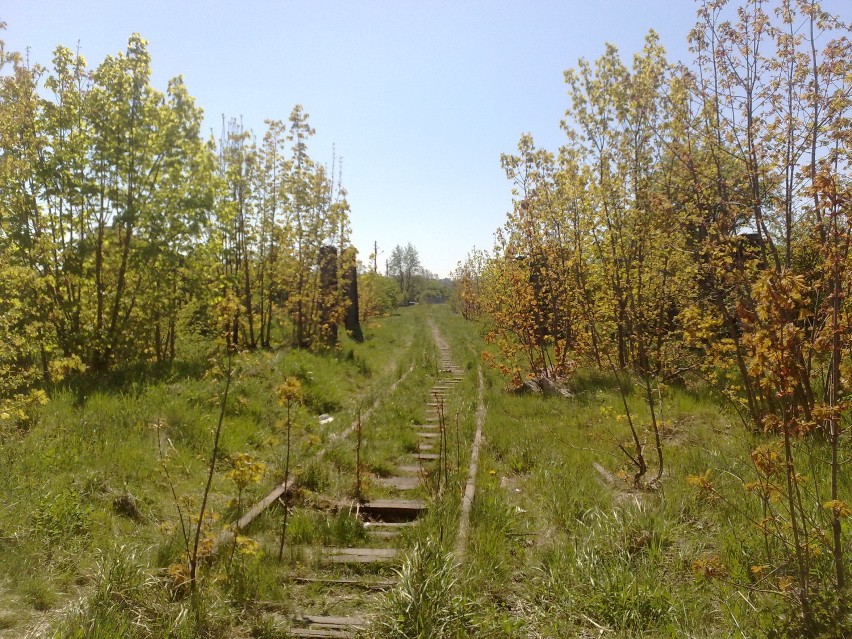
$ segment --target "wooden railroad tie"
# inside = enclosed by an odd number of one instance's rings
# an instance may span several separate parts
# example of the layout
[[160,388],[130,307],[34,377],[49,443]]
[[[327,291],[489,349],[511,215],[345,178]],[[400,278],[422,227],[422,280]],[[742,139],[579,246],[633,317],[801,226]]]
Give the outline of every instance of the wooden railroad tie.
[[382,486],[399,490],[412,490],[418,488],[420,485],[420,480],[418,477],[406,476],[398,476],[394,477],[387,477],[375,479],[376,483]]
[[336,586],[345,586],[367,590],[385,590],[393,587],[396,582],[389,580],[361,579],[356,578],[334,577],[329,577],[291,576],[290,578],[293,582],[300,583],[325,585]]
[[323,554],[325,561],[338,564],[352,564],[383,563],[392,561],[397,557],[398,553],[397,549],[387,548],[325,548]]
[[439,460],[441,456],[439,454],[431,453],[418,453],[413,455],[415,458],[421,461],[434,461]]

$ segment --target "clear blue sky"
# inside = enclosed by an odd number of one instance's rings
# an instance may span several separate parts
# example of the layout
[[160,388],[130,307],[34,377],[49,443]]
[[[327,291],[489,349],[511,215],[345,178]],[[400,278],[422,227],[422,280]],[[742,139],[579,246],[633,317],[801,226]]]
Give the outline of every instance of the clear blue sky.
[[[265,118],[285,120],[296,103],[303,104],[317,133],[310,150],[313,158],[330,163],[333,143],[343,160],[343,182],[349,193],[354,242],[365,262],[375,240],[379,243],[381,264],[395,244],[414,243],[425,267],[443,277],[473,246],[491,249],[494,232],[511,206],[510,187],[499,166],[500,153],[513,151],[521,134],[529,130],[539,144],[555,150],[564,140],[558,125],[568,103],[562,73],[581,57],[593,59],[602,54],[605,42],[616,43],[626,61],[639,49],[649,28],[657,30],[671,60],[687,58],[686,35],[694,23],[695,5],[691,0],[458,0],[402,1],[248,0],[225,2],[209,0],[4,0],[0,15],[8,29],[0,36],[11,50],[30,48],[30,60],[48,65],[55,45],[79,46],[92,67],[107,55],[124,49],[129,35],[137,31],[150,42],[155,85],[164,91],[168,78],[180,74],[207,116],[207,127],[219,134],[222,115],[239,117],[261,137]],[[823,6],[852,19],[851,0],[827,0]]]

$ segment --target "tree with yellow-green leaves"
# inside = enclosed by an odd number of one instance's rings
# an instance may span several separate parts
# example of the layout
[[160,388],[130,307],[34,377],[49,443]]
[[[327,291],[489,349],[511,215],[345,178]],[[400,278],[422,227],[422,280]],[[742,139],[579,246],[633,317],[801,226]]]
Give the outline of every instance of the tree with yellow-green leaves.
[[[686,78],[695,108],[682,108],[684,129],[691,136],[698,151],[682,163],[689,171],[692,194],[699,182],[715,206],[699,248],[710,303],[702,310],[724,328],[729,361],[736,362],[740,382],[728,394],[741,405],[754,430],[776,437],[784,460],[776,477],[781,497],[777,503],[756,491],[765,508],[764,531],[768,552],[790,557],[801,632],[811,635],[826,621],[818,614],[834,596],[821,575],[827,556],[832,564],[834,587],[841,593],[847,585],[842,522],[843,504],[838,491],[841,463],[839,453],[846,403],[849,318],[848,296],[850,279],[849,125],[852,114],[852,50],[847,27],[813,1],[782,1],[772,10],[762,2],[747,2],[735,12],[723,2],[704,2],[691,38],[697,54],[695,70]],[[830,455],[819,464],[825,470],[802,482],[803,470],[814,462],[800,440],[812,432],[828,438]],[[842,597],[836,615],[843,619]]]
[[227,121],[220,141],[217,200],[213,237],[220,286],[234,292],[241,303],[233,322],[240,342],[246,348],[271,347],[274,327],[290,335],[286,340],[296,347],[321,349],[336,343],[336,327],[342,320],[347,304],[346,279],[353,256],[349,243],[348,204],[340,180],[308,155],[308,141],[314,132],[301,105],[292,110],[287,126],[279,121],[268,121],[262,144],[258,146],[252,133],[236,120]]
[[[760,443],[751,456],[756,480],[742,483],[764,513],[759,525],[767,562],[779,572],[780,594],[790,605],[785,632],[808,637],[834,631],[847,620],[849,503],[841,493],[844,437],[848,436],[852,262],[850,127],[852,120],[852,48],[848,27],[811,0],[745,1],[706,0],[698,6],[698,22],[690,37],[695,63],[669,66],[653,32],[628,68],[612,45],[594,64],[584,61],[566,74],[570,103],[563,126],[568,140],[555,156],[534,146],[528,135],[521,139],[518,156],[504,156],[503,165],[514,185],[515,206],[497,237],[495,253],[473,279],[472,263],[457,272],[466,310],[475,309],[499,349],[491,358],[516,383],[544,373],[570,374],[569,368],[553,366],[567,349],[572,360],[609,368],[620,382],[631,443],[620,446],[635,468],[634,483],[653,487],[663,480],[663,451],[657,415],[666,386],[694,373],[720,387]],[[628,374],[639,379],[648,410],[647,422],[630,413]],[[646,427],[658,457],[656,477],[646,483]]]
[[[465,307],[489,318],[487,338],[508,358],[520,356],[532,376],[554,378],[568,376],[575,366],[575,353],[584,349],[586,339],[573,284],[572,269],[577,255],[570,244],[571,222],[565,215],[566,194],[556,181],[556,166],[552,155],[536,148],[531,136],[523,136],[519,145],[519,155],[503,155],[502,162],[505,171],[514,184],[515,206],[503,228],[498,231],[494,258],[487,268],[477,267],[475,254],[470,262],[471,279],[464,282]],[[512,385],[519,386],[524,380],[521,368],[502,365]],[[472,292],[478,289],[484,294],[476,301],[472,299]],[[471,275],[479,270],[476,281]]]
[[399,303],[400,296],[397,285],[393,280],[379,273],[371,271],[359,273],[358,278],[359,304],[360,321],[365,322],[372,318],[384,316],[390,313]]
[[288,250],[282,251],[277,266],[277,273],[286,296],[283,306],[291,327],[291,340],[294,346],[320,349],[335,342],[336,326],[342,322],[347,302],[345,295],[347,288],[345,279],[355,254],[346,250],[349,246],[349,208],[345,191],[332,171],[311,159],[307,153],[307,144],[314,131],[308,124],[308,116],[299,105],[292,110],[289,120],[288,142],[292,145],[287,174],[283,177],[286,197],[283,203],[282,229],[289,242]]
[[347,306],[346,277],[355,255],[349,244],[348,204],[338,176],[310,158],[307,144],[312,132],[302,107],[295,107],[287,126],[272,120],[259,146],[252,132],[233,120],[224,128],[217,157],[215,144],[200,137],[202,114],[180,77],[170,80],[164,92],[150,85],[151,63],[146,40],[134,33],[124,52],[108,57],[92,70],[81,55],[57,46],[51,67],[26,64],[20,56],[0,48],[0,147],[0,322],[6,339],[0,350],[0,421],[20,420],[42,396],[33,389],[56,382],[69,372],[103,374],[132,365],[173,362],[182,337],[191,332],[213,335],[216,300],[226,297],[235,299],[231,334],[239,348],[272,347],[275,341],[318,349],[332,346]]
[[464,260],[459,263],[451,276],[456,285],[451,298],[451,302],[455,310],[468,320],[475,320],[481,318],[481,312],[479,304],[483,294],[482,279],[485,269],[489,262],[489,256],[487,252],[477,249],[473,249]]
[[152,355],[164,360],[174,353],[175,326],[186,253],[200,238],[199,230],[210,204],[209,177],[212,166],[199,134],[201,115],[179,78],[171,81],[165,95],[149,85],[150,63],[145,41],[134,34],[125,53],[109,57],[91,73],[82,58],[59,46],[55,52],[53,69],[24,68],[13,60],[13,74],[4,78],[3,109],[17,110],[17,117],[4,120],[5,148],[3,240],[10,268],[24,269],[30,281],[17,291],[22,306],[30,316],[28,326],[37,331],[46,371],[50,359],[75,358],[94,370],[103,371],[119,363]]

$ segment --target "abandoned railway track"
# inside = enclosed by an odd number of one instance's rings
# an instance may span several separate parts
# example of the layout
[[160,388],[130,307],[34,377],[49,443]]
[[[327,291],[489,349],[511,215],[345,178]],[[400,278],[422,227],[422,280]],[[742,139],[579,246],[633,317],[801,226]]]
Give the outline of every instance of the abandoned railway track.
[[[281,576],[288,595],[285,600],[258,604],[289,637],[341,638],[360,636],[366,632],[383,593],[397,585],[398,569],[416,540],[435,533],[422,527],[431,509],[437,509],[453,491],[462,504],[455,547],[460,558],[464,553],[484,414],[481,372],[478,378],[479,389],[472,450],[461,451],[461,441],[470,439],[459,433],[459,409],[465,400],[458,388],[468,373],[456,364],[449,347],[435,324],[430,324],[435,347],[430,387],[420,389],[421,403],[415,418],[391,427],[372,416],[383,402],[393,404],[397,388],[413,370],[413,366],[350,426],[339,433],[335,439],[355,440],[352,445],[379,448],[394,439],[403,448],[378,470],[356,461],[354,488],[350,496],[328,495],[314,487],[300,486],[296,478],[277,486],[238,521],[233,531],[219,538],[220,545],[251,526],[267,512],[281,509],[285,495],[292,509]],[[319,538],[304,544],[304,526],[310,520],[325,531]],[[317,453],[317,458],[330,454],[325,448]],[[469,454],[471,470],[463,467]]]

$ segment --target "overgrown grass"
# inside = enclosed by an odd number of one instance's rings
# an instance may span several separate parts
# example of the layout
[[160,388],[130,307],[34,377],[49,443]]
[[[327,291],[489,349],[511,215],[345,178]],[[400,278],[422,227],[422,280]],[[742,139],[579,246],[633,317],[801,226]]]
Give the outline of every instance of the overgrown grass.
[[[144,637],[219,636],[235,623],[245,624],[252,600],[281,596],[281,568],[263,555],[272,553],[279,518],[267,516],[268,530],[259,521],[259,546],[242,548],[204,578],[203,597],[190,601],[172,587],[184,548],[179,509],[187,520],[197,513],[223,382],[198,362],[202,343],[192,343],[185,362],[181,357],[172,370],[130,371],[101,386],[85,381],[57,389],[28,430],[4,434],[0,456],[0,606],[17,612],[2,616],[0,636],[22,636],[31,625],[64,618],[71,605],[75,610],[63,627],[63,636]],[[295,473],[312,490],[343,495],[354,479],[351,445],[343,440],[331,443],[335,433],[343,430],[413,363],[419,363],[427,336],[416,312],[406,312],[370,325],[363,345],[345,340],[339,351],[321,355],[291,350],[240,354],[234,384],[229,396],[218,467],[211,492],[212,514],[204,534],[211,539],[235,516],[236,485],[225,477],[234,453],[248,453],[267,465],[261,481],[245,487],[242,510],[283,477],[283,414],[275,399],[275,389],[286,376],[300,380],[305,400],[296,415],[292,456]],[[351,541],[364,533],[347,518],[333,518],[310,535],[314,541]],[[316,450],[330,447],[326,460],[314,462]],[[318,418],[323,413],[333,416],[332,421],[321,425]]]
[[[784,564],[776,565],[773,576],[762,574],[765,542],[756,525],[762,517],[759,501],[746,485],[756,477],[748,453],[770,437],[751,433],[741,427],[737,415],[706,388],[666,387],[663,397],[664,476],[658,491],[639,491],[630,486],[631,463],[617,448],[627,437],[617,385],[605,374],[583,370],[573,382],[574,399],[508,394],[493,375],[488,398],[487,443],[482,460],[472,543],[474,592],[487,592],[498,614],[509,616],[522,609],[529,627],[510,636],[555,636],[680,637],[797,636],[794,622],[782,627],[788,597],[783,590]],[[633,391],[627,399],[647,444],[652,442],[642,397]],[[818,448],[824,444],[814,440],[796,442],[797,446]],[[839,636],[837,620],[824,636]],[[816,522],[820,505],[815,500],[812,518]],[[652,445],[648,445],[649,463],[654,468]]]
[[370,628],[370,636],[392,639],[459,639],[471,636],[474,624],[473,607],[471,601],[461,594],[458,579],[458,566],[454,563],[452,554],[446,552],[440,543],[433,539],[422,544],[416,545],[406,558],[397,575],[398,585],[380,600],[378,617]]
[[[766,562],[767,552],[784,557],[781,541],[760,534],[761,502],[746,486],[757,475],[748,453],[772,437],[744,430],[733,410],[698,383],[663,388],[662,429],[666,471],[657,490],[633,489],[631,464],[618,447],[628,436],[616,380],[599,372],[581,371],[571,384],[574,398],[510,394],[494,371],[486,371],[486,423],[465,565],[452,555],[476,409],[477,375],[483,343],[477,329],[441,307],[421,306],[371,324],[364,344],[345,343],[339,352],[321,356],[302,352],[249,353],[239,357],[235,388],[228,401],[221,460],[212,487],[211,538],[238,515],[235,484],[224,475],[241,452],[267,464],[261,480],[244,488],[241,511],[283,478],[283,414],[274,392],[285,376],[299,379],[306,401],[296,410],[290,471],[300,485],[292,500],[283,563],[276,562],[282,510],[276,506],[257,519],[237,545],[223,547],[215,564],[206,560],[198,596],[191,597],[180,569],[184,545],[177,508],[187,517],[197,512],[221,384],[215,376],[196,376],[192,364],[100,388],[91,385],[57,390],[28,431],[5,434],[0,457],[0,637],[18,637],[40,623],[66,637],[283,637],[287,633],[263,605],[286,615],[318,604],[324,613],[346,615],[369,607],[380,614],[372,631],[386,636],[533,637],[796,637],[797,620],[790,614],[789,565]],[[379,481],[410,461],[430,388],[440,377],[429,322],[436,321],[466,376],[445,402],[450,474],[440,499],[426,475],[420,489],[401,495]],[[389,545],[410,552],[399,569],[400,585],[384,598],[297,584],[290,576],[317,572],[316,547]],[[420,523],[390,542],[377,541],[350,511],[332,505],[355,496],[355,437],[337,437],[378,401],[375,412],[362,422],[361,497],[418,496],[433,505]],[[814,437],[793,442],[799,456],[818,467],[825,443]],[[642,437],[651,442],[644,399],[636,390],[627,398]],[[394,567],[322,568],[330,578],[372,573],[388,578]],[[841,636],[844,620],[825,619],[824,636]],[[840,594],[816,591],[817,614]],[[830,569],[828,556],[814,553],[813,573]],[[841,494],[852,494],[852,475],[841,476]],[[817,522],[823,504],[815,499],[809,515]],[[648,447],[650,467],[654,469],[653,445]],[[323,412],[334,420],[321,425]]]

